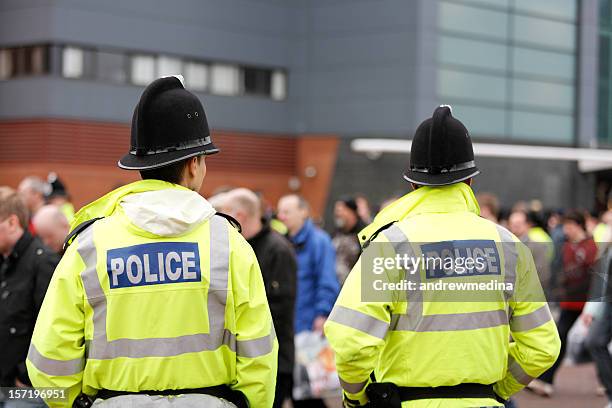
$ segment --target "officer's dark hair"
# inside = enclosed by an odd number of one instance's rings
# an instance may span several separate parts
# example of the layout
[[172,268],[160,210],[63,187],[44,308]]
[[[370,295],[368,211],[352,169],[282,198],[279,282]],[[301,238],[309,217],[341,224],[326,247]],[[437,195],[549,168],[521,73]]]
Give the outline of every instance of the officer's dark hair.
[[[160,180],[176,184],[180,184],[182,180],[183,174],[191,158],[190,158],[159,168],[148,170],[140,170],[140,175],[143,180],[149,179],[153,179]],[[199,161],[202,156],[198,156]]]
[[563,218],[563,222],[573,222],[579,225],[582,229],[586,231],[586,223],[584,215],[579,211],[575,210],[569,210],[564,214]]

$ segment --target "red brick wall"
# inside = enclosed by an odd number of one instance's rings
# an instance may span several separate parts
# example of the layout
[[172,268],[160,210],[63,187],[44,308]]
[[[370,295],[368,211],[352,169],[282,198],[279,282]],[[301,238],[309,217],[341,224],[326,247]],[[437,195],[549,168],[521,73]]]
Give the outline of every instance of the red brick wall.
[[[137,180],[138,173],[117,169],[116,162],[129,148],[130,125],[122,124],[62,119],[31,119],[23,120],[0,121],[0,184],[16,187],[21,179],[29,175],[45,177],[49,171],[55,171],[65,182],[77,208],[122,184]],[[213,130],[212,136],[215,143],[223,152],[207,158],[207,176],[202,191],[206,197],[222,186],[244,186],[261,192],[270,203],[275,204],[280,196],[289,192],[289,180],[296,175],[302,182],[301,192],[311,203],[315,215],[322,215],[335,163],[337,141],[334,136],[307,138],[293,137],[289,135],[273,135]],[[307,164],[317,167],[317,175],[311,179],[304,176],[304,168]]]

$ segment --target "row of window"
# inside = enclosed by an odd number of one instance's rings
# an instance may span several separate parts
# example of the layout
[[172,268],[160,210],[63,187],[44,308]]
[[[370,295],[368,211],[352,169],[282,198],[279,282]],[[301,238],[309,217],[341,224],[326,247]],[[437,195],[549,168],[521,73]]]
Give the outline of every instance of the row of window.
[[287,76],[284,70],[216,62],[207,62],[162,55],[127,53],[70,46],[32,46],[0,49],[0,79],[6,79],[20,76],[54,74],[52,60],[59,61],[57,73],[66,78],[99,80],[111,83],[123,84],[146,85],[160,76],[180,74],[184,77],[186,87],[191,90],[229,96],[244,95],[254,95],[268,97],[274,100],[284,100],[287,95]]
[[474,135],[480,137],[526,139],[557,143],[572,143],[575,131],[576,23],[577,0],[543,0],[539,1],[503,0],[439,0],[438,45],[437,95],[442,102],[452,104],[458,115],[465,119]]
[[600,142],[608,145],[612,145],[612,50],[612,0],[599,0],[599,61],[598,86],[599,90],[598,101],[598,137]]
[[[562,50],[573,52],[576,47],[576,34],[575,13],[570,21],[564,22],[540,17],[520,15],[512,12],[513,9],[503,11],[446,1],[442,1],[440,5],[438,24],[440,30],[449,32],[454,34],[458,32],[467,35],[479,37],[490,41],[520,43],[529,46]],[[539,1],[532,0],[532,3],[539,3]],[[571,1],[575,6],[575,0]]]

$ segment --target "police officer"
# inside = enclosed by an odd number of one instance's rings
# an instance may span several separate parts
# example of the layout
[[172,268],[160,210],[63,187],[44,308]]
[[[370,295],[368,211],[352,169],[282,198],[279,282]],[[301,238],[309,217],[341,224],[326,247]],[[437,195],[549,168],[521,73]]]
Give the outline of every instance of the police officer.
[[[452,114],[449,106],[441,106],[417,128],[413,141],[409,168],[404,177],[415,189],[384,209],[359,236],[364,241],[364,251],[347,279],[325,326],[325,333],[335,353],[338,372],[344,392],[345,406],[361,406],[369,403],[374,407],[468,407],[503,406],[504,401],[552,365],[558,356],[560,344],[556,328],[542,293],[530,252],[518,239],[505,229],[479,216],[479,208],[470,185],[472,178],[478,174],[468,131]],[[383,265],[375,259],[392,260],[383,273],[373,274],[373,267]],[[402,281],[409,282],[390,293],[381,292]],[[475,284],[476,288],[454,290],[452,285]],[[394,259],[411,261],[396,265]]]
[[253,251],[237,230],[198,193],[206,173],[204,156],[220,151],[212,143],[204,110],[198,98],[185,90],[180,77],[164,77],[153,82],[144,91],[133,115],[130,151],[118,162],[119,168],[139,171],[143,180],[119,188],[83,208],[76,215],[67,250],[54,275],[37,321],[27,360],[28,371],[34,387],[58,387],[67,389],[67,398],[50,394],[46,401],[51,407],[78,406],[106,406],[156,406],[271,407],[273,401],[278,349],[260,270]]

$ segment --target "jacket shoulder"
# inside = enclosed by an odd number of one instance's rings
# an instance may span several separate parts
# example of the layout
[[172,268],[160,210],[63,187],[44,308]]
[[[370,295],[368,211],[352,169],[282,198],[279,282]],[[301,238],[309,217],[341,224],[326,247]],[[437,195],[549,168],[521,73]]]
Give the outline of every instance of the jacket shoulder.
[[72,243],[77,236],[84,231],[90,226],[97,221],[102,219],[105,217],[98,217],[85,221],[78,225],[69,233],[64,242],[63,246],[63,250],[66,251],[67,249]]

